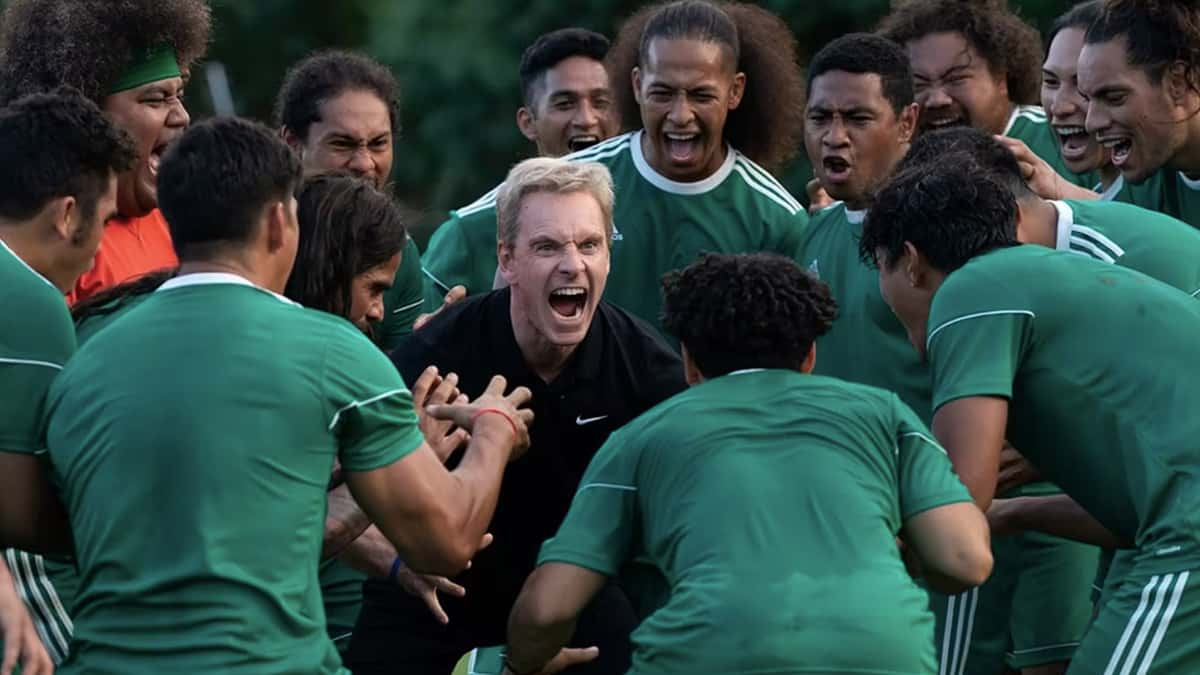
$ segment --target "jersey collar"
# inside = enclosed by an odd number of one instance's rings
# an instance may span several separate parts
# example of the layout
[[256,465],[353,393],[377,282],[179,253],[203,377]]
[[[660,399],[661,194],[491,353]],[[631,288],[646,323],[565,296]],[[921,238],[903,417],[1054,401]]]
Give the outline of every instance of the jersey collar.
[[49,285],[57,291],[61,292],[48,278],[33,268],[4,242],[3,239],[0,239],[0,246],[6,251],[24,267],[41,280]]
[[1058,200],[1051,200],[1051,204],[1056,208],[1058,215],[1056,227],[1056,240],[1055,249],[1062,251],[1070,250],[1070,238],[1072,226],[1074,225],[1074,219],[1073,210],[1068,203]]
[[634,134],[630,141],[630,150],[634,166],[640,175],[651,184],[665,192],[682,195],[699,195],[710,191],[718,186],[733,172],[737,151],[727,143],[726,148],[726,157],[720,168],[710,176],[700,181],[692,182],[681,182],[672,180],[655,171],[648,163],[642,151],[641,140],[645,130],[640,130]]
[[214,272],[206,272],[204,273],[194,273],[177,276],[163,283],[155,292],[161,292],[183,287],[223,284],[247,286],[271,295],[282,302],[296,306],[301,305],[282,295],[256,285],[242,276],[230,273]]
[[1124,186],[1124,180],[1123,175],[1118,174],[1117,178],[1113,182],[1106,190],[1101,191],[1098,189],[1094,190],[1100,193],[1099,199],[1103,201],[1113,201]]
[[1200,179],[1193,180],[1189,178],[1182,172],[1178,172],[1178,177],[1183,186],[1193,191],[1200,191]]

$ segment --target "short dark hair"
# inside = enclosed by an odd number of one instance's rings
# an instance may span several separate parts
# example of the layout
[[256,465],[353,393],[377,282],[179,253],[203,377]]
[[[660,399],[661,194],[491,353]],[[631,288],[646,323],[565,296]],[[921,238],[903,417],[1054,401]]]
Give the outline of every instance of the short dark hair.
[[181,70],[187,71],[207,50],[211,25],[210,8],[203,0],[10,0],[0,21],[0,103],[31,93],[47,91],[61,85],[73,86],[93,101],[101,103],[137,55],[163,44],[171,45]]
[[610,46],[610,40],[602,34],[581,28],[564,28],[541,35],[524,51],[520,64],[519,73],[522,94],[525,105],[532,110],[536,106],[537,90],[541,87],[543,75],[563,61],[571,57],[580,56],[603,62]]
[[747,3],[699,0],[681,0],[642,8],[623,23],[607,59],[614,99],[624,128],[641,127],[640,108],[635,98],[631,80],[633,67],[643,64],[649,44],[656,38],[688,38],[723,45],[733,57],[732,64],[746,75],[746,84],[740,105],[728,115],[722,132],[726,141],[753,161],[772,171],[780,170],[799,150],[803,141],[805,94],[804,77],[799,64],[796,38],[783,20],[766,9]]
[[1016,104],[1037,104],[1040,94],[1040,77],[1043,49],[1039,32],[1008,9],[1004,0],[902,0],[880,23],[877,33],[902,45],[934,33],[958,33],[983,57],[992,73],[1005,72],[1009,99]]
[[1128,64],[1143,67],[1153,82],[1160,82],[1170,64],[1181,62],[1186,64],[1188,83],[1193,90],[1200,92],[1200,8],[1194,0],[1106,0],[1100,17],[1089,28],[1084,39],[1087,44],[1103,43],[1121,37],[1125,37]]
[[96,105],[74,89],[61,87],[48,94],[34,94],[18,99],[0,110],[0,218],[17,221],[31,219],[53,199],[68,196],[76,197],[83,216],[90,218],[111,177],[127,170],[134,164],[135,152],[132,142],[124,132],[116,128]]
[[306,139],[311,125],[320,121],[320,105],[349,90],[361,90],[375,94],[388,108],[391,131],[393,135],[399,134],[399,86],[392,72],[380,63],[360,53],[340,50],[323,50],[311,54],[291,67],[286,74],[275,103],[274,117],[276,125],[285,128],[301,140]]
[[810,63],[808,69],[808,88],[811,93],[812,83],[817,77],[831,71],[840,71],[855,74],[874,74],[879,76],[883,94],[897,114],[914,102],[913,78],[909,58],[897,43],[877,35],[866,33],[851,33],[835,39],[819,50]]
[[956,154],[962,154],[1002,185],[1011,191],[1018,200],[1036,196],[1024,180],[1019,164],[1011,151],[988,133],[972,127],[954,127],[931,131],[921,134],[913,141],[907,154],[899,164],[896,170],[903,171],[907,169],[944,161]]
[[253,236],[257,218],[269,203],[292,196],[300,184],[302,168],[298,158],[277,135],[259,123],[232,117],[208,120],[191,126],[161,159],[157,184],[160,207],[168,223],[174,246],[181,261],[203,259],[225,246],[245,243]]
[[1016,245],[1016,202],[1011,192],[962,153],[933,163],[911,167],[895,174],[879,189],[864,221],[859,247],[861,259],[870,266],[876,266],[876,252],[883,252],[885,265],[890,266],[903,255],[905,242],[911,242],[928,260],[933,267],[945,273],[953,272],[974,257],[995,249]]
[[313,176],[304,181],[297,196],[300,236],[296,260],[284,292],[286,296],[308,307],[347,317],[352,305],[352,284],[355,277],[389,260],[403,249],[408,239],[400,208],[392,196],[376,188],[366,180],[346,173],[332,173]]
[[1066,29],[1079,29],[1085,31],[1102,16],[1103,8],[1103,0],[1089,0],[1075,5],[1068,11],[1056,18],[1046,36],[1045,45],[1047,52],[1058,33]]
[[680,340],[702,374],[708,379],[741,369],[761,367],[799,369],[816,339],[828,331],[837,315],[837,306],[827,286],[787,257],[767,253],[748,254],[706,254],[684,269],[666,274],[661,281],[665,297],[662,312],[663,328]]

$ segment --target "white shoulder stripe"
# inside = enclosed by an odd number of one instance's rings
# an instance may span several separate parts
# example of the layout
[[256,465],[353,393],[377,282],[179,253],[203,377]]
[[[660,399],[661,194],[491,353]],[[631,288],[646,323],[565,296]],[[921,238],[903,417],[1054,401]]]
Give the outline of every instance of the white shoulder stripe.
[[8,358],[0,357],[0,364],[25,365],[51,368],[57,370],[62,370],[63,365],[47,361],[26,359]]
[[751,177],[743,166],[736,163],[732,169],[744,178],[743,179],[749,187],[775,203],[793,215],[798,211],[792,207],[792,205],[782,199],[775,193],[763,187],[759,184]]
[[399,388],[390,390],[361,401],[353,401],[336,411],[326,429],[332,431],[339,421],[342,414],[351,410],[372,404],[396,395],[409,392],[407,388]]
[[944,454],[946,454],[946,452],[938,442],[926,435],[919,432],[907,432],[900,435],[902,438],[913,437],[917,437],[918,439],[923,440],[933,446]]
[[926,348],[930,345],[933,338],[937,333],[950,326],[960,322],[989,316],[1006,315],[1026,315],[1032,318],[1036,318],[1036,315],[1031,310],[992,310],[994,311],[977,312],[952,319],[943,323],[928,334],[926,341]]
[[499,190],[500,186],[497,186],[474,201],[460,208],[455,210],[458,213],[479,207],[480,206],[486,204],[493,203]]
[[1194,291],[1190,294],[1192,296],[1190,297],[1195,297],[1200,296],[1200,289],[1196,289],[1198,290]]
[[797,199],[780,183],[767,171],[739,152],[735,161],[743,166],[759,179],[761,185],[772,190],[779,196],[790,204],[794,210],[799,211],[803,208]]
[[487,201],[477,202],[471,206],[457,211],[455,213],[460,219],[465,217],[491,209],[495,209],[496,203],[495,196],[491,200]]
[[637,487],[633,486],[608,483],[590,483],[579,487],[579,493],[592,488],[611,489],[615,490],[637,492]]
[[627,132],[627,133],[612,137],[587,148],[565,155],[564,158],[570,160],[576,160],[582,156],[605,151],[617,146],[627,143],[636,132]]
[[1070,251],[1082,255],[1103,261],[1110,264],[1115,264],[1116,258],[1109,252],[1104,250],[1092,242],[1084,238],[1072,236],[1070,239]]
[[1071,229],[1072,237],[1079,235],[1104,246],[1109,249],[1119,257],[1125,254],[1125,250],[1119,245],[1103,234],[1093,228],[1077,224],[1073,224]]
[[600,160],[616,156],[628,151],[630,145],[626,142],[609,148],[603,151],[585,155],[585,154],[572,155],[567,157],[568,160],[574,162],[597,162]]
[[451,287],[439,279],[426,268],[422,265],[422,273],[432,281],[436,285],[442,289],[443,291],[448,293]]

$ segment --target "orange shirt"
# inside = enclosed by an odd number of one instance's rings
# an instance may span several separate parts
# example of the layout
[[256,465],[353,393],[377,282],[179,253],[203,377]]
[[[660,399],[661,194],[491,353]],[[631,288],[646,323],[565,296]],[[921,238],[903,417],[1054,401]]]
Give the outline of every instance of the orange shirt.
[[114,218],[106,224],[93,268],[79,278],[73,290],[67,297],[68,304],[73,305],[77,302],[108,288],[150,272],[177,266],[178,260],[174,251],[167,224],[160,210],[156,209],[147,215],[136,218]]

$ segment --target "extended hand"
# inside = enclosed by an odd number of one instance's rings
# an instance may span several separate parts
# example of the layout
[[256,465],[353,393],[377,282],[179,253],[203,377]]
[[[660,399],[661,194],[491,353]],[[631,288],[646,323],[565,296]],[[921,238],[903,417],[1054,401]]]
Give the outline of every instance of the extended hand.
[[41,641],[25,606],[7,574],[0,581],[5,585],[0,590],[0,638],[4,643],[3,660],[0,664],[0,675],[11,675],[19,662],[23,675],[51,675],[54,670],[54,664]]
[[441,378],[435,366],[429,366],[413,385],[412,394],[420,428],[427,442],[440,459],[444,463],[454,451],[467,442],[469,435],[464,429],[456,427],[452,421],[435,418],[427,412],[428,406],[446,404],[467,404],[468,398],[457,389],[458,377],[454,372]]
[[1001,452],[996,492],[997,495],[1005,494],[1009,491],[1018,487],[1041,480],[1041,473],[1014,448],[1006,442]]
[[[437,419],[449,421],[471,433],[475,433],[476,424],[486,422],[493,424],[511,424],[511,429],[515,434],[511,458],[515,458],[529,446],[528,426],[533,422],[533,412],[527,408],[519,408],[529,402],[532,397],[530,390],[524,387],[518,387],[506,395],[504,393],[507,383],[503,376],[498,375],[493,377],[484,393],[471,403],[437,404],[428,407],[427,412]],[[507,421],[501,420],[502,415]]]
[[814,215],[821,210],[833,204],[835,202],[826,191],[818,178],[813,177],[806,185],[806,193],[809,199],[808,214]]
[[438,315],[448,307],[461,300],[467,296],[467,289],[461,285],[456,285],[450,289],[444,297],[442,305],[432,313],[425,313],[418,315],[413,324],[413,332],[419,330],[431,320]]
[[[563,648],[548,662],[539,670],[534,673],[523,673],[520,675],[553,675],[567,668],[594,660],[599,656],[599,648],[594,646],[585,648]],[[506,666],[502,671],[502,675],[517,675]]]
[[[423,600],[438,622],[444,625],[449,624],[449,617],[441,605],[438,596],[439,591],[460,598],[465,596],[467,589],[443,576],[419,574],[406,566],[402,566],[398,571],[396,577],[396,583],[408,593]],[[493,540],[491,533],[485,534],[479,549],[486,548]],[[466,568],[470,569],[470,562]]]

